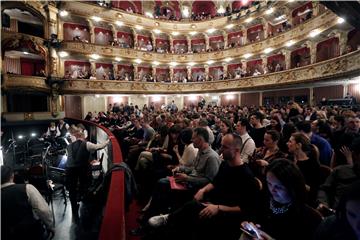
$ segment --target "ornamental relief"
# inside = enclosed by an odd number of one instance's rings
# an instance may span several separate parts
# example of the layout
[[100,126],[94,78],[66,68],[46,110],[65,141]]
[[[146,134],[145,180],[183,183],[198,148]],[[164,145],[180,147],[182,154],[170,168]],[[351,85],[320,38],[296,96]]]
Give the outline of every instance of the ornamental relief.
[[282,48],[289,39],[296,39],[300,40],[307,36],[307,33],[317,28],[327,29],[335,25],[336,23],[337,16],[330,12],[326,12],[322,15],[324,18],[316,17],[303,24],[289,31],[258,43],[248,44],[238,48],[229,49],[215,52],[194,54],[184,54],[180,55],[176,54],[163,54],[152,52],[147,52],[131,49],[125,49],[117,47],[110,47],[112,46],[105,47],[101,45],[70,41],[63,41],[62,50],[86,54],[96,53],[102,55],[110,57],[139,58],[144,58],[150,61],[154,61],[163,59],[167,61],[175,61],[180,63],[184,63],[190,61],[198,62],[201,61],[206,61],[210,59],[215,60],[220,60],[227,57],[231,57],[236,58],[250,52],[255,55],[261,53],[265,47],[271,47],[277,49]]

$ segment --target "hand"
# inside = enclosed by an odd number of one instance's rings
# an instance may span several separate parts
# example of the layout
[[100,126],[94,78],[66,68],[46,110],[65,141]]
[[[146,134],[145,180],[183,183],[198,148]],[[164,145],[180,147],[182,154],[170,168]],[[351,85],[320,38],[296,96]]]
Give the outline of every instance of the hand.
[[265,160],[259,159],[261,160],[256,160],[257,165],[264,167],[269,165],[269,163]]
[[174,174],[180,172],[180,167],[178,166],[172,169],[173,176],[174,175],[176,175]]
[[199,215],[200,219],[209,218],[210,218],[218,214],[219,210],[219,205],[209,204],[205,204],[205,203],[202,205],[207,206],[201,211],[200,211]]
[[52,228],[47,228],[48,235],[49,236],[46,238],[50,240],[51,238],[52,240],[55,234],[55,230]]
[[175,174],[174,178],[176,178],[174,179],[181,182],[182,181],[186,181],[188,177],[188,175],[183,173],[179,173]]
[[342,146],[340,150],[340,152],[344,155],[346,159],[348,164],[351,165],[353,165],[352,153],[350,149],[348,149],[350,148],[346,146]]
[[176,145],[173,147],[173,151],[176,153],[180,153],[178,151],[178,145]]
[[205,192],[204,189],[201,189],[194,195],[194,199],[198,201],[199,201],[203,200]]

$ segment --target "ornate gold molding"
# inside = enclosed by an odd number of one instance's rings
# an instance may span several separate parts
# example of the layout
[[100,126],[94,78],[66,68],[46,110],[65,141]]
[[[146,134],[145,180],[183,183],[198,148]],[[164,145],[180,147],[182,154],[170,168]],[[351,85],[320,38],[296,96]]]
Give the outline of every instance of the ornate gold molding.
[[215,60],[221,60],[228,57],[238,58],[247,53],[259,54],[266,48],[270,47],[276,49],[280,49],[290,40],[301,41],[307,38],[308,33],[315,29],[319,29],[326,30],[336,25],[337,23],[337,16],[331,12],[327,11],[321,15],[310,20],[301,25],[298,26],[289,31],[283,33],[271,38],[266,39],[262,41],[235,48],[219,51],[207,53],[189,54],[163,54],[152,52],[147,52],[131,49],[130,48],[126,49],[117,47],[107,46],[71,41],[63,41],[62,46],[62,50],[76,53],[87,54],[96,53],[105,57],[121,57],[133,59],[139,58],[148,61],[156,61],[169,62],[173,61],[181,63],[192,62],[204,62],[210,59]]
[[42,77],[28,76],[20,75],[8,74],[4,74],[3,77],[2,86],[2,90],[19,89],[21,89],[27,91],[35,91],[50,92],[50,88],[46,83],[46,78]]
[[[139,25],[143,26],[146,29],[151,29],[156,28],[166,31],[170,32],[175,30],[178,31],[205,31],[210,28],[223,28],[226,24],[231,23],[228,21],[228,17],[221,17],[209,20],[203,21],[169,21],[157,19],[154,19],[137,14],[131,14],[126,12],[119,9],[114,8],[110,9],[98,6],[99,5],[84,2],[72,1],[65,1],[63,8],[69,10],[73,14],[86,18],[94,15],[100,17],[106,21],[111,22],[118,20],[122,21],[126,25],[130,26]],[[265,15],[263,11],[256,11],[251,14],[247,15],[255,18]],[[283,1],[275,2],[273,6],[279,6],[284,5]],[[241,24],[246,18],[243,17],[239,20],[235,20],[236,24]],[[266,1],[260,3],[261,5],[260,7],[266,6]]]
[[9,39],[19,39],[19,40],[23,38],[26,39],[28,39],[32,41],[39,46],[43,46],[44,42],[44,38],[41,38],[39,37],[26,34],[14,32],[11,32],[2,30],[1,33],[1,40],[3,41]]
[[249,77],[236,80],[217,81],[211,82],[187,83],[159,83],[137,82],[112,81],[106,80],[66,80],[62,88],[62,94],[132,94],[143,93],[147,94],[156,93],[177,93],[175,94],[187,93],[239,91],[259,89],[274,88],[283,85],[289,85],[303,83],[307,83],[356,73],[360,73],[360,49],[349,54],[325,61],[304,67],[289,70],[255,77]]

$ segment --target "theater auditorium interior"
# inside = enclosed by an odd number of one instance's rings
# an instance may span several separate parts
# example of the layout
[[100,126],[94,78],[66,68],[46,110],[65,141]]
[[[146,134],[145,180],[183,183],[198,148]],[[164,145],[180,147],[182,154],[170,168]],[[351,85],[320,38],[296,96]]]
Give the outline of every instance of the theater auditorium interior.
[[1,235],[1,239],[99,239],[104,240],[221,239],[302,240],[307,239],[360,240],[360,1],[315,1],[191,0],[179,1],[150,0],[47,1],[1,1],[1,14]]

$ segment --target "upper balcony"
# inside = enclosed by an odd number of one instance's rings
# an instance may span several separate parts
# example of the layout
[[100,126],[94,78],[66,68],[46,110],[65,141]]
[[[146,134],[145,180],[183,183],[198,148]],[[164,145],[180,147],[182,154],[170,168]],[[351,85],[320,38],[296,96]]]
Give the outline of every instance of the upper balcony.
[[[284,71],[262,75],[247,77],[239,79],[232,79],[220,81],[185,83],[172,83],[156,82],[156,83],[136,81],[131,82],[127,81],[96,80],[76,79],[63,79],[60,90],[61,94],[131,94],[142,93],[146,94],[157,93],[170,93],[174,94],[219,92],[252,90],[261,89],[269,89],[281,86],[303,83],[311,83],[317,81],[360,74],[360,49],[356,51],[328,60],[306,66]],[[45,91],[50,91],[45,78],[35,77],[28,77],[19,75],[5,74],[2,84],[3,90],[10,90],[30,88]]]

